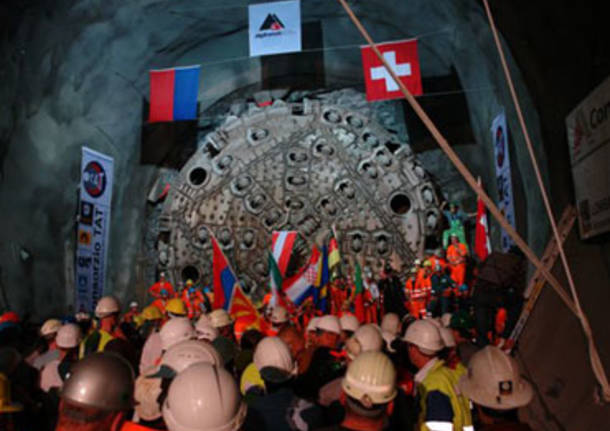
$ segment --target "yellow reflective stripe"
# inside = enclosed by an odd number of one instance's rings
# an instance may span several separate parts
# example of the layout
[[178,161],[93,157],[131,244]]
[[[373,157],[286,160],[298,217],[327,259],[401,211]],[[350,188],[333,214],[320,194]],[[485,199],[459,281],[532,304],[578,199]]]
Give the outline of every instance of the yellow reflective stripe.
[[424,423],[428,428],[431,431],[453,431],[453,423],[451,422],[439,421],[428,421]]

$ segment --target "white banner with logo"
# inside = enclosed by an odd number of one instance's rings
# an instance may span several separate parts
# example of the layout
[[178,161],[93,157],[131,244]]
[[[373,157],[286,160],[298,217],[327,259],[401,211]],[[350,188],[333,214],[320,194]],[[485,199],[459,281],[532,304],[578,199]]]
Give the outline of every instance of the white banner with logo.
[[[492,131],[492,140],[494,147],[494,161],[496,172],[496,183],[498,195],[498,207],[510,224],[515,228],[515,220],[512,183],[509,152],[508,141],[508,133],[505,113],[503,112],[493,120],[491,131]],[[501,234],[501,248],[505,252],[513,245],[513,241],[503,228]]]
[[76,256],[76,285],[75,312],[82,311],[92,312],[98,300],[103,294],[106,274],[106,265],[110,226],[110,218],[113,178],[113,158],[87,148],[83,146],[82,151],[79,215]]
[[610,231],[610,76],[572,111],[566,119],[566,125],[577,209],[578,213],[580,234],[583,239],[589,238],[602,233]]
[[250,57],[258,56],[302,51],[301,50],[301,25],[300,0],[284,1],[249,5],[249,37]]

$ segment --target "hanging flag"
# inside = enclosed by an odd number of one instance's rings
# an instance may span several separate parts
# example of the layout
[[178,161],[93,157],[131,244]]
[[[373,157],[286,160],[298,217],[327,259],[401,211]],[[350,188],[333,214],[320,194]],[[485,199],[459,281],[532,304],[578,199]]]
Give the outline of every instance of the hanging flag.
[[491,252],[491,244],[489,236],[486,209],[482,200],[478,197],[475,236],[475,252],[481,261],[484,261]]
[[213,283],[214,301],[213,308],[216,309],[223,308],[228,311],[233,294],[234,287],[237,281],[237,278],[230,266],[226,257],[219,246],[215,237],[211,235],[213,251]]
[[291,278],[284,281],[284,292],[289,299],[296,305],[299,306],[308,298],[314,294],[316,279],[317,281],[318,268],[320,264],[320,253],[317,247],[314,244],[309,261],[298,274]]
[[[378,44],[377,47],[388,64],[401,81],[414,96],[423,95],[417,44],[417,39],[398,41]],[[366,85],[366,97],[368,101],[396,99],[403,97],[399,87],[370,46],[361,46],[361,53]]]
[[358,320],[363,324],[365,320],[364,297],[364,285],[362,277],[362,271],[359,263],[356,260],[355,266],[355,270],[354,283],[355,287],[354,294],[354,300],[355,314]]
[[270,277],[270,290],[272,294],[270,305],[272,307],[279,305],[284,306],[281,295],[280,293],[282,289],[283,279],[278,266],[276,262],[272,253],[268,253],[268,262]]
[[333,268],[340,263],[340,256],[338,244],[337,240],[333,232],[331,232],[331,238],[329,242],[328,251],[328,265],[329,269]]
[[166,122],[197,119],[197,100],[199,85],[199,80],[200,66],[192,66],[150,71],[150,101],[149,122]]
[[274,231],[272,234],[272,243],[273,257],[279,269],[281,276],[284,277],[291,257],[293,252],[295,241],[297,237],[297,231]]
[[288,0],[290,1],[271,2],[249,5],[249,35],[250,57],[256,56],[285,53],[301,51],[301,23],[300,2],[297,0]]

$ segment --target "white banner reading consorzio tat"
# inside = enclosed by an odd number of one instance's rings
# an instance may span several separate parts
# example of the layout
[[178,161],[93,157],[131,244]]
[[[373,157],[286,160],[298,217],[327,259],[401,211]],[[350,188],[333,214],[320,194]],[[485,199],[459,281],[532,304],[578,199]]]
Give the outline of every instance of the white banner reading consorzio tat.
[[82,153],[79,214],[76,259],[76,285],[75,312],[81,311],[92,312],[99,298],[103,295],[106,273],[106,262],[108,245],[113,178],[113,158],[87,148],[83,146]]
[[610,76],[572,111],[566,119],[566,124],[577,208],[578,213],[580,234],[583,239],[589,238],[604,232],[610,231]]

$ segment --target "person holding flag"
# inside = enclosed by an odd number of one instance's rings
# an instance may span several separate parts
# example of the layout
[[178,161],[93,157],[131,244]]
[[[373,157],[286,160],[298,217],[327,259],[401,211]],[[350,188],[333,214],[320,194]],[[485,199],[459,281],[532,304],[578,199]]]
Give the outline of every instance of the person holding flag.
[[[477,200],[477,210],[475,234],[475,253],[481,262],[485,261],[487,257],[492,251],[489,235],[488,222],[486,210],[485,206],[480,197]],[[481,181],[479,177],[479,186],[481,185]]]

